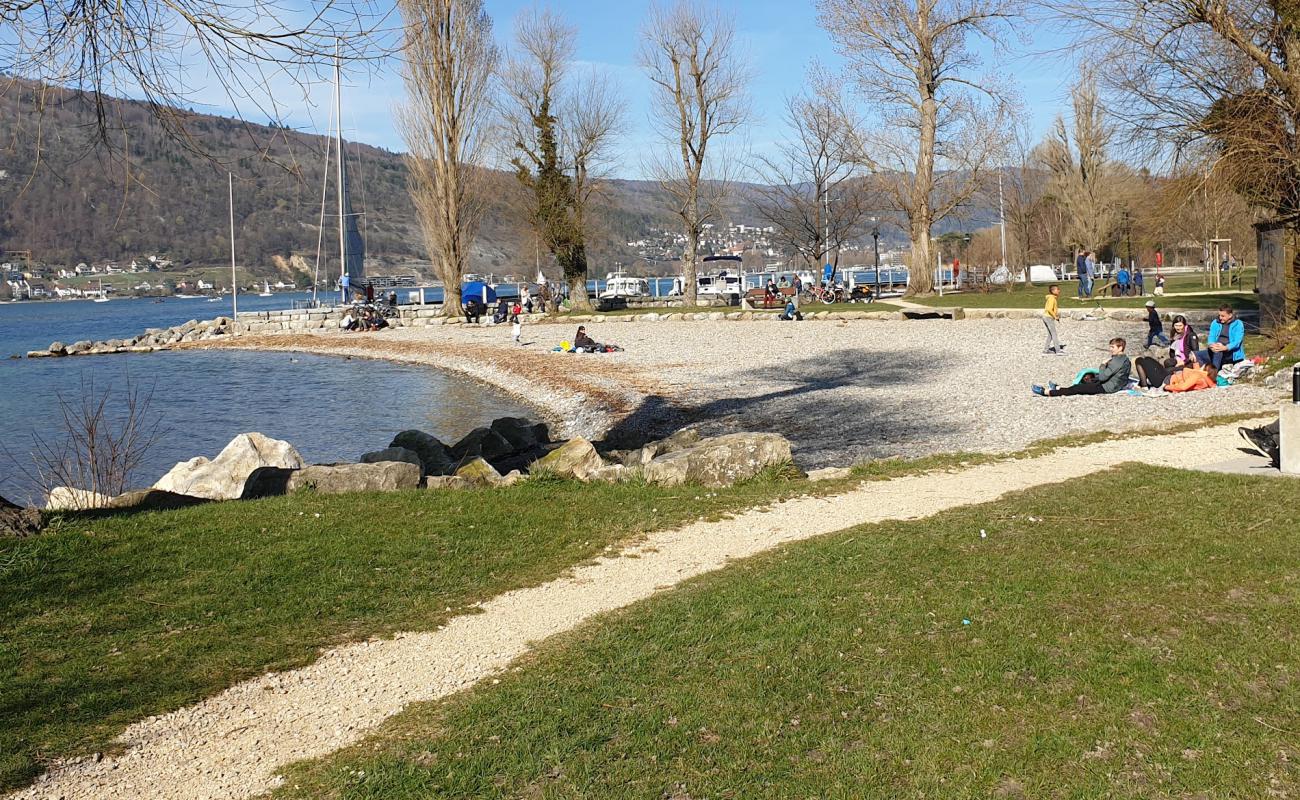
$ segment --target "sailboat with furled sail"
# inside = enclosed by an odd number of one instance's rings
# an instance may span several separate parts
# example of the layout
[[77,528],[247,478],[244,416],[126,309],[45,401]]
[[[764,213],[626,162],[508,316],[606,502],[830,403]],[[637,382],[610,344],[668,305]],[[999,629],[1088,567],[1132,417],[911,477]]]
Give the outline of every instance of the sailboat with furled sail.
[[[368,293],[369,286],[364,271],[365,247],[357,221],[359,214],[354,212],[351,203],[342,129],[341,80],[341,61],[336,52],[334,95],[334,143],[337,192],[337,214],[340,260],[337,285],[340,292],[340,305],[345,305],[353,292]],[[330,149],[327,142],[325,180],[322,193],[321,238],[318,244],[316,278],[313,282],[312,305],[318,305],[317,294],[320,273],[321,247],[323,243],[325,198],[329,175]]]

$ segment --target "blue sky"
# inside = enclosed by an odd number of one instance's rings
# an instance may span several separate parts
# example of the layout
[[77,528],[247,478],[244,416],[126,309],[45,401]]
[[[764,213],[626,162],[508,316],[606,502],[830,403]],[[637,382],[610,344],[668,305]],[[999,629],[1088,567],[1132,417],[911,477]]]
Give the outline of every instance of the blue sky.
[[[801,89],[808,64],[815,58],[834,70],[843,64],[825,32],[818,27],[812,0],[788,2],[777,0],[724,0],[720,6],[735,13],[741,41],[751,61],[754,77],[750,92],[753,122],[744,134],[744,145],[761,152],[782,136],[781,109],[784,97]],[[645,0],[560,0],[552,5],[578,28],[578,59],[589,67],[610,74],[622,88],[628,103],[629,123],[616,173],[621,177],[641,177],[640,153],[659,144],[647,123],[649,85],[635,64],[639,30],[650,4]],[[1058,58],[1029,51],[1063,44],[1046,26],[1021,26],[1021,40],[1012,40],[1006,52],[983,48],[986,67],[1012,77],[1025,104],[1026,117],[1036,137],[1045,133],[1055,116],[1063,111],[1074,70]],[[404,98],[400,76],[391,68],[368,73],[356,68],[344,77],[344,128],[346,137],[397,151],[405,149],[393,123],[393,108]],[[307,99],[293,89],[276,93],[286,122],[307,131],[326,131],[332,102],[329,86],[315,86]],[[521,0],[486,0],[500,42],[507,45],[516,13],[535,4]],[[229,112],[228,103],[214,98],[211,110],[218,113]],[[256,109],[244,109],[244,116],[260,122]]]

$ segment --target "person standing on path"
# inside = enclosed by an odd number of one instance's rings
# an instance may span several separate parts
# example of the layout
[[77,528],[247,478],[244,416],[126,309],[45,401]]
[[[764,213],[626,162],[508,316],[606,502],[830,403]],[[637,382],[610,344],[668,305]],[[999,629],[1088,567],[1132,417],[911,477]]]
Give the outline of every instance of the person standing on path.
[[1043,320],[1047,330],[1047,339],[1044,354],[1064,355],[1064,345],[1060,343],[1056,326],[1059,322],[1059,305],[1060,285],[1054,284],[1049,287],[1048,293],[1045,297],[1045,303],[1043,311]]
[[1097,275],[1097,265],[1095,253],[1089,251],[1086,257],[1085,264],[1087,275],[1087,285],[1086,290],[1088,298],[1091,298],[1094,290],[1094,282]]
[[1150,300],[1146,302],[1147,318],[1149,329],[1145,347],[1150,348],[1155,341],[1159,340],[1163,346],[1167,347],[1170,345],[1170,341],[1163,331],[1163,324],[1159,313],[1156,308],[1156,304],[1154,300]]
[[350,276],[345,272],[341,275],[339,283],[341,299],[340,300],[340,305],[347,305],[350,296],[349,292],[350,286]]
[[1080,300],[1084,300],[1087,294],[1087,280],[1086,251],[1080,250],[1076,257],[1076,276],[1078,284],[1077,297]]

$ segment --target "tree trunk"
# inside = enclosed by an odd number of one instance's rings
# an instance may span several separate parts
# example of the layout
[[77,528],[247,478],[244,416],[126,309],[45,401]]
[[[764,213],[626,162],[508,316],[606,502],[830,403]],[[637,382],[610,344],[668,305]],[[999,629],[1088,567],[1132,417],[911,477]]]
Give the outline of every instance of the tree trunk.
[[934,291],[933,272],[934,267],[930,241],[931,220],[928,207],[923,212],[913,216],[909,230],[912,240],[912,255],[906,296],[927,295]]
[[933,263],[930,252],[930,234],[933,223],[933,177],[937,135],[938,104],[930,88],[922,84],[921,105],[919,119],[920,124],[917,159],[910,202],[911,207],[909,215],[912,240],[912,262],[905,296],[927,295],[933,292]]
[[569,289],[570,306],[573,310],[590,311],[592,307],[587,289],[587,264],[585,254],[585,244],[579,243],[566,250],[563,258],[556,258],[562,268],[565,282]]
[[683,294],[683,307],[691,307],[698,305],[697,288],[697,279],[698,225],[688,221],[685,226],[686,231],[686,242],[682,258]]

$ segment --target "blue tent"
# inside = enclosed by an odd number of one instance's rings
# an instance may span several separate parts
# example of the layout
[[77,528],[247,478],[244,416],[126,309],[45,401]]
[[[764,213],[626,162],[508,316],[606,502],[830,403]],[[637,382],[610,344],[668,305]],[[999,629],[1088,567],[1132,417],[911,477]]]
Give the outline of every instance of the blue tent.
[[461,300],[462,304],[471,299],[477,299],[488,304],[494,303],[498,300],[496,292],[492,287],[481,281],[471,281],[463,284],[461,288]]

